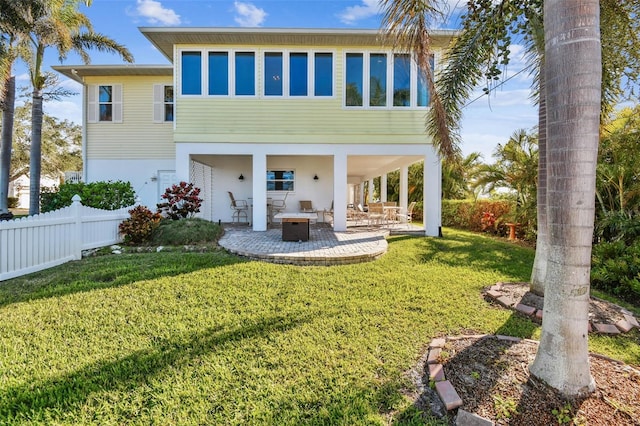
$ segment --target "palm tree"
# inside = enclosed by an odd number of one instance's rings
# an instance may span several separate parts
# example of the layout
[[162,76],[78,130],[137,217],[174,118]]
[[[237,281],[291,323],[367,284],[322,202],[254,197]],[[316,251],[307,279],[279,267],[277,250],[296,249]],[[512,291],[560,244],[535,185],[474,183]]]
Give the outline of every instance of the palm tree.
[[[25,14],[28,18],[30,38],[27,42],[31,50],[31,54],[27,59],[33,92],[32,97],[32,133],[30,165],[30,202],[29,215],[39,214],[39,203],[41,164],[41,144],[43,113],[43,90],[47,83],[47,75],[42,72],[42,65],[46,48],[55,47],[61,60],[65,59],[70,50],[78,53],[85,63],[90,63],[90,58],[87,49],[117,53],[127,62],[133,62],[133,58],[130,52],[123,46],[104,35],[94,32],[88,18],[78,10],[80,0],[49,0],[49,7],[46,11],[38,7],[38,2],[30,0],[22,4]],[[86,0],[81,2],[90,5],[90,1]]]
[[8,209],[8,188],[10,180],[10,171],[15,101],[15,78],[12,74],[14,64],[19,54],[20,46],[19,41],[25,36],[26,25],[20,14],[20,4],[14,1],[0,0],[0,101],[2,112],[2,129],[0,139],[0,220],[5,218],[9,219],[13,216]]
[[482,191],[482,186],[479,182],[480,176],[482,172],[482,155],[476,151],[463,158],[461,155],[456,155],[454,159],[447,158],[443,160],[442,171],[442,190],[444,199],[462,199],[471,198],[475,200]]
[[567,396],[575,396],[590,393],[596,388],[590,373],[588,347],[588,320],[591,250],[595,211],[595,187],[601,105],[602,64],[599,19],[599,0],[544,0],[545,55],[545,71],[548,153],[548,192],[549,260],[545,283],[545,299],[541,338],[535,361],[530,368],[531,373]]

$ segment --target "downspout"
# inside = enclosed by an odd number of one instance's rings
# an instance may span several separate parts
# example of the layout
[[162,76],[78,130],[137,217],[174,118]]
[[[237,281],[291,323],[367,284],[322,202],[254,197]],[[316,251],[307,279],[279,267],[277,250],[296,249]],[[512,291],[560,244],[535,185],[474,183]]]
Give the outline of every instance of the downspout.
[[82,177],[82,181],[86,183],[88,178],[87,177],[87,112],[88,104],[87,85],[85,84],[84,77],[81,77],[82,81],[83,90],[82,101],[82,160],[83,164]]

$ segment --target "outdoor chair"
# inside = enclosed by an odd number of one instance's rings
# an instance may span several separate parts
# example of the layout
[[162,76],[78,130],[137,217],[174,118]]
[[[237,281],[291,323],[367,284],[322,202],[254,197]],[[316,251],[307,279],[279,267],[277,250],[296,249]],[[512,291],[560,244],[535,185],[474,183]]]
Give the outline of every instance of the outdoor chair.
[[376,224],[381,225],[385,220],[385,215],[383,205],[382,203],[372,203],[368,205],[367,217],[368,221],[368,225]]
[[246,222],[248,222],[248,213],[249,207],[246,200],[236,200],[232,192],[228,191],[229,196],[231,202],[230,207],[233,211],[232,222],[236,222],[240,223],[240,217],[244,216]]
[[[317,213],[317,209],[313,208],[312,201],[308,200],[300,200],[299,203],[300,208],[300,212],[305,213]],[[315,220],[311,219],[313,220],[310,220],[310,223],[315,223]]]
[[389,222],[394,223],[398,220],[398,217],[399,209],[396,202],[382,202],[383,206],[385,218],[385,221]]
[[402,212],[398,214],[398,217],[402,223],[412,223],[413,210],[414,210],[416,203],[417,202],[411,202],[408,207],[406,211],[407,212]]
[[354,209],[352,213],[352,217],[355,221],[355,223],[357,226],[359,222],[365,219],[367,219],[367,211],[366,213],[362,205],[363,204],[358,204],[356,208],[357,209]]
[[286,192],[284,197],[282,200],[276,199],[271,200],[271,206],[272,214],[275,215],[284,211],[285,211],[286,207],[286,200],[289,193],[290,192]]
[[330,219],[330,222],[333,222],[334,210],[334,202],[332,201],[330,209],[324,209],[323,212],[323,222],[326,222],[326,219],[327,215]]

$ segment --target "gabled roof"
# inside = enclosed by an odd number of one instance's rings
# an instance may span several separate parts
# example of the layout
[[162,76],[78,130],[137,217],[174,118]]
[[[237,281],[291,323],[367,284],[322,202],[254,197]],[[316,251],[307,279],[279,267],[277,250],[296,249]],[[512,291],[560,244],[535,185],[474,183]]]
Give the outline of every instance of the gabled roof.
[[143,65],[127,64],[125,65],[84,65],[62,66],[52,66],[53,69],[71,79],[83,84],[83,77],[92,76],[173,76],[173,65]]
[[[173,46],[182,44],[195,45],[262,45],[271,46],[294,45],[317,46],[385,46],[381,31],[366,29],[317,29],[295,28],[246,28],[230,27],[226,28],[206,27],[139,27],[140,32],[161,52],[173,63]],[[457,30],[434,30],[430,33],[434,39],[434,47],[445,47],[456,34]]]

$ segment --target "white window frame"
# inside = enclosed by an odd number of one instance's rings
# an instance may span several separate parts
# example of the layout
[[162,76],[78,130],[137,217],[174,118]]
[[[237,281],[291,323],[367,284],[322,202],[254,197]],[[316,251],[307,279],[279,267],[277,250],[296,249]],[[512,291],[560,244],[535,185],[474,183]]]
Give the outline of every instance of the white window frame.
[[[114,123],[118,124],[123,122],[123,85],[116,83],[101,83],[103,84],[87,85],[87,123],[100,123],[109,124]],[[101,86],[110,86],[112,89],[112,98],[111,102],[112,108],[112,120],[108,121],[100,121],[100,110],[99,91]]]
[[[343,76],[342,105],[343,109],[352,110],[361,110],[365,109],[376,110],[425,110],[428,106],[417,106],[418,86],[418,66],[414,55],[409,52],[376,50],[345,50],[343,54]],[[370,54],[386,54],[387,58],[387,91],[386,106],[370,106]],[[363,106],[346,106],[346,79],[347,75],[346,62],[348,54],[363,54]],[[395,54],[409,54],[411,59],[410,62],[410,106],[393,106],[393,86],[394,74],[393,59]],[[434,71],[438,63],[434,54]]]
[[[267,193],[272,194],[295,193],[296,188],[297,174],[297,170],[294,168],[285,168],[280,167],[276,168],[268,168],[266,172],[267,176],[269,172],[293,172],[293,179],[290,181],[289,180],[277,179],[269,180],[266,175],[265,177],[267,188]],[[268,182],[289,182],[293,182],[293,190],[268,190]]]
[[[171,84],[167,84],[159,83],[153,85],[153,123],[173,123],[175,120],[175,97],[176,99],[175,87]],[[165,88],[168,87],[174,87],[173,102],[166,102],[164,98]],[[165,111],[165,107],[167,104],[171,104],[173,109],[173,120],[166,120]]]

